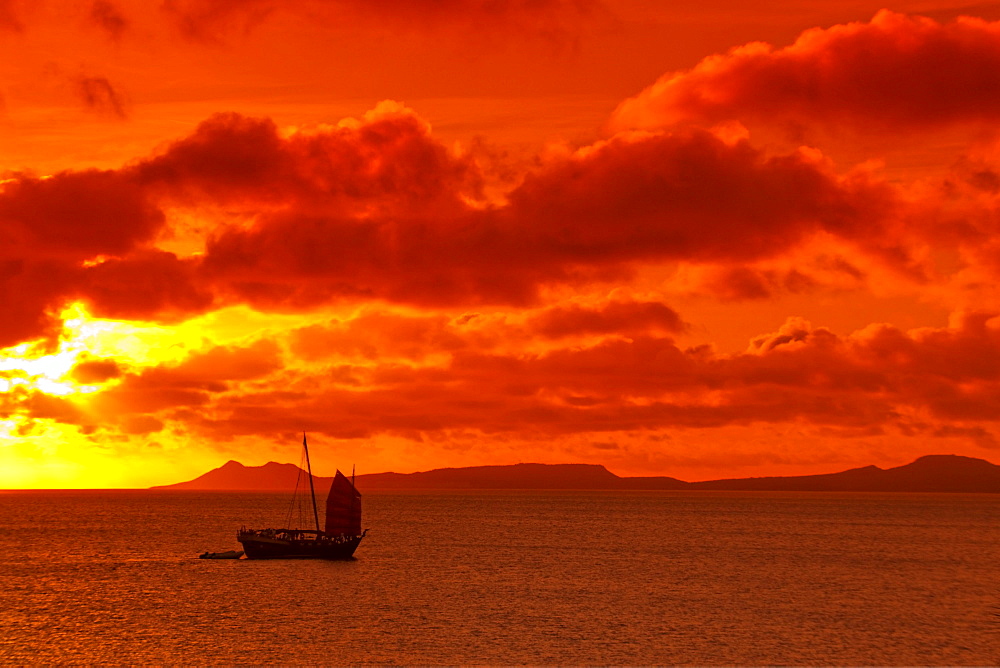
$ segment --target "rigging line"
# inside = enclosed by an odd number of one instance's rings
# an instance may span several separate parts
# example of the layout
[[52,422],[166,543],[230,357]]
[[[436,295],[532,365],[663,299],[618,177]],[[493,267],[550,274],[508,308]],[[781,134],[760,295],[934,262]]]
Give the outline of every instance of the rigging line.
[[297,469],[297,473],[296,482],[292,497],[290,501],[285,523],[286,528],[293,528],[292,522],[293,514],[297,515],[297,521],[295,525],[296,529],[302,523],[303,515],[301,507],[301,500],[299,499],[298,490],[300,485],[303,472],[303,465],[305,462],[305,453],[300,451],[300,460]]
[[352,519],[355,511],[355,504],[356,500],[357,492],[355,484],[355,479],[356,465],[352,463],[352,472],[351,483],[352,487],[350,511]]
[[308,449],[305,432],[303,432],[303,445],[309,477],[310,490],[311,494],[313,511],[317,533],[320,533],[320,526],[318,518],[318,513],[316,501],[314,485]]

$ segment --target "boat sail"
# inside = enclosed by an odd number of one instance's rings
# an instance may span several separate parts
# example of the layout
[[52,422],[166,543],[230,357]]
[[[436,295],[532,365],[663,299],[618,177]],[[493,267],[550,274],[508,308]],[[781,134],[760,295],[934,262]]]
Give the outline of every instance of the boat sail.
[[242,544],[247,559],[304,558],[331,559],[350,559],[367,531],[361,529],[361,496],[353,482],[337,470],[327,497],[325,525],[321,531],[306,438],[303,433],[303,446],[308,471],[315,529],[253,529],[241,527],[237,534],[237,540]]

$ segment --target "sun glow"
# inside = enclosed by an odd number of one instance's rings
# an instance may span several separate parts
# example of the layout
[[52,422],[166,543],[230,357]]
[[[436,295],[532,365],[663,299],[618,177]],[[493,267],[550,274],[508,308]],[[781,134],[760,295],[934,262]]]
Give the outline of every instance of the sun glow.
[[[16,388],[33,389],[48,395],[67,397],[76,394],[90,394],[100,391],[103,385],[78,382],[72,378],[72,369],[87,359],[111,357],[122,358],[132,364],[146,364],[156,362],[169,355],[170,347],[157,346],[155,339],[173,335],[170,330],[152,326],[136,326],[109,320],[93,319],[83,304],[73,303],[60,314],[64,324],[57,351],[49,352],[35,343],[25,343],[0,351],[0,391],[9,392]],[[178,351],[178,357],[182,357],[184,352]]]
[[79,392],[92,392],[99,388],[77,385],[65,379],[76,363],[81,351],[71,349],[30,357],[32,347],[27,343],[3,350],[0,359],[0,391],[9,392],[18,387],[33,388],[50,395],[64,396]]
[[83,303],[74,303],[62,311],[63,329],[56,350],[47,349],[36,342],[20,344],[0,351],[0,392],[7,393],[20,389],[37,391],[48,395],[72,399],[74,395],[94,394],[117,383],[115,377],[98,382],[83,382],[74,378],[73,371],[81,363],[98,360],[110,360],[120,368],[133,371],[149,366],[179,363],[196,351],[218,345],[227,345],[268,335],[302,322],[290,316],[287,323],[281,316],[259,314],[243,307],[224,310],[169,327],[146,323],[130,323],[91,317]]
[[47,420],[35,422],[29,425],[15,419],[0,420],[0,454],[3,464],[0,468],[0,488],[52,488],[80,486],[79,475],[82,468],[79,455],[60,445],[61,437],[73,428],[64,425],[58,425]]
[[111,487],[161,483],[163,472],[175,466],[165,461],[160,468],[141,475],[120,461],[122,453],[140,451],[144,462],[161,456],[185,441],[184,432],[155,413],[158,407],[132,414],[119,413],[118,398],[108,398],[122,382],[151,368],[176,366],[197,354],[218,347],[238,347],[263,338],[280,339],[283,333],[303,323],[302,317],[262,314],[242,306],[225,309],[180,323],[168,324],[118,321],[93,317],[84,303],[72,303],[58,315],[64,324],[55,346],[36,341],[17,345],[0,351],[0,487]]

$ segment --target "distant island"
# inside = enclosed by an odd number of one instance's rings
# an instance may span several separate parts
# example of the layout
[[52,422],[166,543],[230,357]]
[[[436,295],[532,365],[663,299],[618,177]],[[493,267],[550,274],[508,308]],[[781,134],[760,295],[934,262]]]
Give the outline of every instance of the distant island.
[[[544,464],[524,463],[511,465],[446,468],[407,474],[388,472],[356,476],[356,485],[360,491],[385,490],[617,490],[669,490],[877,492],[937,492],[1000,493],[1000,467],[985,460],[955,455],[928,455],[902,466],[884,469],[872,465],[830,474],[781,477],[764,477],[688,482],[669,477],[619,477],[601,465],[579,464]],[[150,488],[165,490],[227,490],[286,491],[293,488],[299,475],[306,476],[296,465],[270,462],[262,466],[248,467],[236,461],[229,462],[190,481]],[[315,487],[322,489],[329,487],[333,477],[314,476]]]

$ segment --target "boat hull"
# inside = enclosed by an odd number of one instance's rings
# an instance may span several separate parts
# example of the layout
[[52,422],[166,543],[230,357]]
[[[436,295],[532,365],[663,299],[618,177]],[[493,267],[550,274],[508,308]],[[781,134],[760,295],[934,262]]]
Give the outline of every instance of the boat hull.
[[242,557],[244,553],[243,551],[231,550],[233,551],[217,552],[206,552],[200,555],[199,558],[204,559],[238,559]]
[[351,559],[363,536],[313,537],[272,537],[255,533],[241,533],[237,537],[242,545],[247,559],[316,559],[339,560]]

